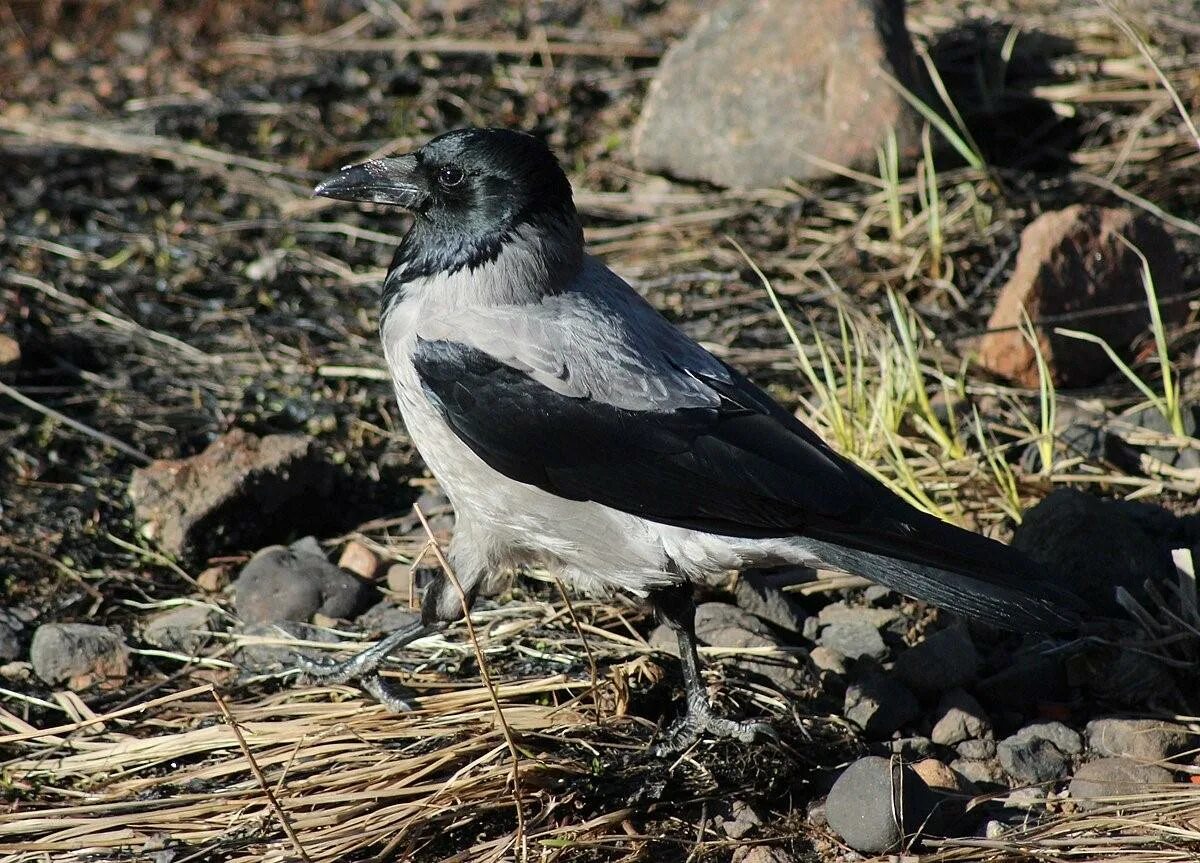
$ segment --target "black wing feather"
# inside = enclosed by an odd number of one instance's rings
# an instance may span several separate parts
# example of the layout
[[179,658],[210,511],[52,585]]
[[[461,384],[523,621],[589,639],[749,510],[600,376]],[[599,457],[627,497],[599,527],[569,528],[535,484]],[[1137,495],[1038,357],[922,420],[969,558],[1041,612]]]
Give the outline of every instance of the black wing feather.
[[[991,596],[998,605],[995,616],[1008,625],[1019,625],[1017,610],[1030,616],[1029,624],[1045,627],[1068,620],[1069,611],[1059,615],[1040,599],[1026,609],[1029,597],[1055,593],[1032,562],[1015,550],[916,510],[833,450],[752,383],[730,368],[727,380],[681,368],[720,397],[714,406],[638,411],[557,393],[520,371],[469,345],[444,340],[421,340],[412,358],[425,391],[456,435],[496,471],[565,498],[593,501],[658,522],[724,535],[755,538],[802,535],[840,547],[918,565],[908,568],[876,565],[874,577],[909,594],[981,617],[978,596]],[[937,571],[962,577],[938,581]]]

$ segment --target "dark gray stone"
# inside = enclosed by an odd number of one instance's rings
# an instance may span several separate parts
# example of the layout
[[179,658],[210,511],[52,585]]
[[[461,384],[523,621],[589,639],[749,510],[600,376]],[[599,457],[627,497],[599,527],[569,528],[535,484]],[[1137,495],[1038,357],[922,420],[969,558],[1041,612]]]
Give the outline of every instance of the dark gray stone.
[[1145,764],[1126,758],[1102,758],[1082,765],[1077,771],[1069,786],[1069,793],[1072,798],[1082,801],[1093,801],[1098,798],[1136,795],[1173,782],[1173,776],[1168,770],[1155,765]]
[[1152,700],[1168,698],[1175,689],[1175,683],[1170,670],[1166,665],[1144,651],[1133,649],[1123,649],[1116,644],[1092,651],[1084,661],[1075,663],[1081,670],[1081,681],[1089,696],[1094,699],[1135,709],[1143,707]]
[[34,672],[42,681],[52,685],[65,685],[71,689],[83,689],[98,683],[106,683],[123,679],[128,671],[129,650],[120,631],[104,627],[81,623],[51,624],[40,625],[34,633],[30,649],[30,658]]
[[989,760],[995,757],[997,752],[997,745],[995,741],[990,739],[971,739],[959,742],[955,748],[958,755],[963,758],[973,760]]
[[[718,602],[708,602],[696,607],[696,634],[701,642],[713,647],[737,648],[779,647],[779,642],[770,627],[756,616],[734,605]],[[733,659],[733,664],[751,673],[764,676],[781,689],[794,690],[806,684],[804,670],[792,656],[764,656],[740,656]]]
[[898,678],[917,694],[922,695],[934,694],[973,682],[978,672],[979,658],[965,626],[957,625],[936,632],[900,655],[896,661],[894,671]]
[[877,171],[877,148],[895,128],[903,153],[914,152],[917,140],[914,113],[884,77],[887,73],[915,88],[916,66],[903,16],[904,4],[890,0],[799,3],[789,0],[725,0],[704,17],[683,41],[672,46],[663,59],[648,94],[633,137],[634,160],[641,169],[729,186],[752,187],[775,185],[788,178],[805,179],[830,175],[828,170],[810,156],[841,165]]
[[952,746],[970,739],[990,736],[992,729],[991,722],[983,708],[975,698],[962,689],[954,689],[942,695],[934,712],[935,721],[931,733],[931,738],[935,744]]
[[202,605],[184,605],[156,615],[147,622],[142,633],[143,639],[148,643],[161,649],[194,656],[211,638],[211,633],[220,625],[220,615],[215,609]]
[[803,609],[785,593],[757,576],[752,572],[743,573],[737,580],[734,589],[734,597],[738,606],[763,620],[780,628],[798,635],[802,633],[806,615]]
[[1068,701],[1070,692],[1065,670],[1060,656],[1033,654],[1015,657],[1007,667],[977,684],[973,689],[984,703],[995,707],[1011,709],[1023,713],[1032,712],[1040,703]]
[[865,657],[881,661],[888,657],[888,649],[877,629],[868,623],[847,621],[830,624],[823,629],[818,639],[819,644],[836,651],[848,659],[859,659]]
[[887,745],[892,754],[899,756],[908,762],[912,762],[931,757],[933,750],[932,742],[928,737],[918,736],[898,738],[888,741]]
[[1108,757],[1121,757],[1143,762],[1153,762],[1167,760],[1200,744],[1197,736],[1180,725],[1159,720],[1106,717],[1093,720],[1086,726],[1086,736],[1089,749],[1097,755]]
[[290,620],[307,621],[317,612],[331,618],[351,619],[378,600],[378,591],[373,585],[329,562],[319,551],[319,546],[310,537],[288,546],[271,546],[260,551],[246,564],[234,586],[236,608],[241,619],[247,623]]
[[1115,588],[1122,587],[1136,597],[1144,597],[1143,581],[1173,579],[1175,571],[1168,549],[1151,538],[1138,523],[1096,496],[1071,488],[1057,489],[1024,514],[1022,522],[1015,531],[1012,546],[1027,554],[1055,576],[1056,582],[1080,597],[1094,610],[1116,616],[1125,616],[1115,599]]
[[286,621],[250,623],[240,627],[240,634],[256,640],[263,639],[263,643],[245,642],[235,651],[233,659],[247,675],[270,674],[295,668],[300,658],[319,661],[337,659],[340,655],[317,648],[268,643],[273,640],[295,640],[333,644],[341,640],[338,636],[324,628],[301,622]]
[[1018,782],[1031,784],[1052,781],[1060,778],[1066,773],[1072,758],[1082,752],[1082,740],[1079,734],[1060,722],[1044,722],[1029,725],[997,744],[997,756],[1006,773]]
[[379,635],[385,635],[413,624],[419,620],[421,611],[408,608],[407,605],[399,605],[386,601],[375,604],[365,612],[356,618],[355,623],[363,632]]
[[867,854],[882,854],[896,849],[908,834],[924,824],[937,805],[938,798],[912,769],[896,760],[870,755],[853,763],[838,778],[831,789],[825,805],[825,815],[829,826],[854,850]]
[[18,659],[22,654],[22,642],[25,636],[28,620],[26,615],[17,610],[8,608],[0,608],[0,662],[8,662]]
[[861,729],[870,737],[878,739],[887,737],[900,728],[916,719],[920,712],[916,698],[898,681],[888,674],[880,673],[871,673],[847,687],[844,703],[844,714],[847,719]]

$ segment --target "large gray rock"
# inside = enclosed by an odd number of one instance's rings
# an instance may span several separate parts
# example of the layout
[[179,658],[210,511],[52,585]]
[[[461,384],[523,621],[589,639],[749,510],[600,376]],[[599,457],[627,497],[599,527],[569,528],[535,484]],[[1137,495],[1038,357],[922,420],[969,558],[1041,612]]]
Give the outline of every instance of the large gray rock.
[[1102,758],[1080,766],[1069,786],[1070,797],[1083,801],[1093,801],[1097,798],[1126,796],[1141,794],[1156,787],[1170,784],[1173,780],[1172,774],[1164,768],[1154,765],[1144,764],[1125,758]]
[[913,90],[916,66],[900,0],[724,0],[694,27],[686,39],[669,49],[652,84],[633,138],[634,159],[640,168],[727,186],[750,187],[775,185],[789,178],[807,179],[831,174],[809,155],[843,166],[877,170],[876,147],[885,141],[889,128],[896,129],[902,151],[915,153],[916,127],[912,112],[885,76],[891,75]]
[[1106,717],[1093,720],[1086,726],[1086,736],[1089,748],[1098,755],[1108,757],[1121,757],[1146,762],[1162,761],[1173,757],[1197,745],[1197,737],[1182,726],[1159,720]]
[[912,768],[895,760],[870,755],[857,761],[840,775],[831,789],[826,802],[825,813],[829,826],[854,850],[868,854],[882,854],[897,848],[906,835],[922,825],[937,805],[939,799]]

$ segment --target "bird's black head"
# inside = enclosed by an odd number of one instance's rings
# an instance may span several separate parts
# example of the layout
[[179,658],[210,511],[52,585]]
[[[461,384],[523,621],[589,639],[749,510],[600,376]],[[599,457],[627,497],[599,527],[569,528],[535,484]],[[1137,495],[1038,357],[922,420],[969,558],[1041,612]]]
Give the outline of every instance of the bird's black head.
[[577,235],[578,225],[570,184],[550,149],[536,137],[511,130],[467,128],[443,134],[410,154],[348,166],[318,185],[313,194],[330,198],[397,205],[414,213],[414,225],[399,249],[392,268],[403,267],[407,279],[473,267],[494,259],[506,243],[523,225]]

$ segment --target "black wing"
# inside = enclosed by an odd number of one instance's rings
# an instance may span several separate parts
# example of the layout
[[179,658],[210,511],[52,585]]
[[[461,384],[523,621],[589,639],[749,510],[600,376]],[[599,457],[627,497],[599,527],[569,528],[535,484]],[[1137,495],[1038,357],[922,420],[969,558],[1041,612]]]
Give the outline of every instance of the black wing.
[[453,341],[419,341],[413,360],[424,389],[456,435],[495,471],[565,498],[592,501],[654,521],[723,535],[755,538],[799,535],[920,566],[877,579],[909,594],[979,616],[977,601],[961,602],[962,579],[953,587],[920,570],[940,570],[967,576],[980,592],[1004,594],[997,601],[1009,601],[1012,591],[1041,591],[1041,576],[1031,562],[1013,549],[918,511],[842,457],[744,377],[730,368],[726,379],[684,370],[714,393],[713,406],[635,411],[555,392],[520,371],[471,346]]

